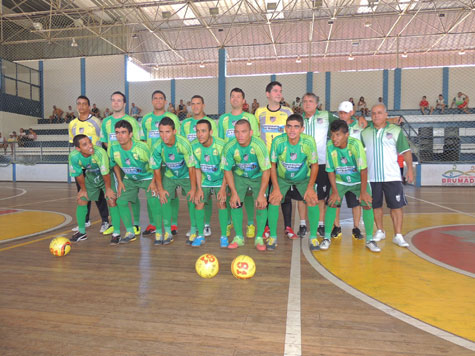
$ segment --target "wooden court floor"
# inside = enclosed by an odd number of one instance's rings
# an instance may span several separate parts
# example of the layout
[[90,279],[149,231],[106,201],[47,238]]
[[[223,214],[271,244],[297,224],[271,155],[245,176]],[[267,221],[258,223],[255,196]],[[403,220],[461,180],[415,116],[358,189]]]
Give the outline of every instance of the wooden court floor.
[[[97,209],[93,204],[91,219],[94,223],[88,230],[88,240],[72,246],[71,254],[62,258],[53,257],[48,250],[49,241],[57,235],[70,236],[75,222],[75,185],[40,183],[1,183],[0,189],[0,231],[0,355],[285,355],[474,355],[474,351],[416,327],[360,299],[335,284],[340,282],[351,286],[389,309],[395,309],[417,321],[429,321],[433,328],[458,332],[467,345],[474,345],[475,315],[473,307],[474,279],[453,271],[433,273],[442,277],[435,292],[452,291],[458,308],[441,307],[424,291],[411,295],[418,285],[437,285],[437,280],[428,280],[431,266],[412,264],[420,258],[410,250],[395,247],[391,242],[391,227],[387,216],[385,221],[388,237],[381,245],[384,251],[376,256],[351,239],[348,210],[342,210],[343,237],[324,252],[309,253],[305,240],[290,241],[279,235],[279,246],[275,252],[257,252],[251,239],[239,250],[223,250],[218,247],[219,230],[216,210],[212,220],[213,234],[203,247],[195,249],[185,245],[185,233],[189,227],[184,202],[180,205],[179,234],[171,246],[154,247],[152,239],[140,238],[128,245],[110,246],[108,238],[100,235]],[[475,188],[416,188],[408,187],[407,222],[404,233],[433,226],[465,224],[469,227],[475,225]],[[231,261],[239,254],[250,255],[256,261],[257,271],[255,277],[246,281],[234,279],[230,270]],[[220,261],[220,273],[211,280],[201,279],[194,270],[195,260],[203,253],[214,253]],[[5,243],[5,236],[12,238],[49,229],[55,230]],[[146,208],[142,203],[141,227],[147,226]],[[475,256],[469,253],[461,257],[475,260]],[[425,237],[414,235],[413,242]],[[47,211],[42,219],[38,212]],[[386,280],[397,281],[388,286]]]

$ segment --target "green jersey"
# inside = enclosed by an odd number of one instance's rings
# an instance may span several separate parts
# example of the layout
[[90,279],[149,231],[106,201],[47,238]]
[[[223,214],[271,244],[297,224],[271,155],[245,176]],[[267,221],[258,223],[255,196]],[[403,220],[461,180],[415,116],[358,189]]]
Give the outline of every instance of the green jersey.
[[157,116],[152,112],[145,115],[142,120],[141,124],[142,128],[142,135],[141,140],[146,141],[150,149],[154,146],[154,145],[160,138],[159,129],[159,125],[161,121],[164,117],[168,117],[174,121],[176,132],[180,132],[180,122],[178,118],[174,113],[166,112],[162,115]]
[[336,183],[344,185],[356,185],[361,183],[361,178],[360,171],[367,168],[366,155],[362,142],[352,137],[348,137],[348,142],[346,148],[341,148],[335,147],[331,141],[328,142],[327,149],[327,153],[326,172],[334,172],[336,177]]
[[252,132],[254,137],[260,137],[259,123],[254,115],[243,111],[240,115],[233,115],[230,113],[226,113],[220,116],[218,123],[218,127],[219,137],[227,142],[235,137],[234,128],[236,122],[242,119],[246,119],[250,123]]
[[223,150],[225,145],[225,141],[219,138],[212,137],[213,143],[208,147],[203,146],[198,140],[194,140],[192,144],[193,152],[195,163],[195,168],[200,169],[202,173],[201,182],[202,187],[220,187],[222,184],[224,174],[220,167]]
[[178,179],[189,178],[189,167],[194,167],[194,162],[192,148],[187,139],[179,135],[175,135],[175,143],[171,147],[167,145],[161,140],[157,141],[153,148],[150,163],[152,169],[160,169],[163,162],[165,165],[165,176],[172,179]]
[[359,125],[359,124],[355,117],[352,117],[353,122],[352,120],[351,124],[348,125],[349,129],[349,136],[357,139],[361,141],[361,133],[363,130]]
[[[196,125],[199,120],[195,119],[192,117],[189,118],[184,120],[181,125],[180,131],[180,135],[186,137],[189,141],[190,143],[194,140],[196,139]],[[206,116],[202,119],[208,120],[211,124],[211,128],[213,132],[213,137],[218,137],[218,132],[215,121],[210,118]]]
[[148,180],[153,178],[153,172],[149,165],[150,155],[150,151],[147,145],[140,141],[132,140],[133,144],[131,150],[124,150],[120,144],[114,144],[109,147],[110,162],[110,166],[113,167],[117,164],[125,174],[125,179],[129,179],[135,181]]
[[325,164],[326,160],[326,150],[329,133],[329,127],[332,122],[340,118],[327,111],[318,111],[317,109],[316,113],[309,118],[303,114],[304,122],[304,133],[311,136],[315,139],[317,148],[318,156],[318,160],[320,164]]
[[70,177],[78,177],[83,173],[83,169],[85,169],[88,176],[94,179],[94,181],[103,175],[109,174],[109,158],[106,151],[102,148],[97,146],[93,146],[94,151],[93,154],[88,157],[84,157],[82,153],[76,150],[71,151],[69,155]]
[[300,181],[304,180],[310,176],[310,165],[313,164],[318,163],[316,144],[313,137],[303,134],[300,135],[299,142],[295,145],[290,144],[287,134],[282,134],[273,139],[270,154],[270,161],[276,163],[278,176],[291,181]]
[[133,132],[133,139],[139,141],[141,137],[141,131],[140,126],[135,118],[128,115],[124,115],[123,117],[116,119],[111,115],[103,120],[101,130],[101,134],[100,141],[105,143],[109,146],[112,144],[118,144],[116,137],[115,130],[115,126],[117,122],[121,120],[125,120],[129,122],[132,126]]
[[235,138],[230,141],[225,145],[222,159],[221,168],[228,171],[233,171],[235,175],[253,179],[262,176],[262,172],[271,168],[269,156],[266,145],[262,139],[253,136],[249,145],[245,147],[242,147]]

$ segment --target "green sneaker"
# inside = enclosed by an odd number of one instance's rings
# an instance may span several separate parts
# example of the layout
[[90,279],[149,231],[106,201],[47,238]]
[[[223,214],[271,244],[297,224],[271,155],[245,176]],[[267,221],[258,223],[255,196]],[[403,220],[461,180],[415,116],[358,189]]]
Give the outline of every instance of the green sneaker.
[[257,237],[255,241],[255,246],[258,251],[266,251],[266,246],[262,237]]
[[244,243],[244,238],[239,236],[236,236],[228,246],[229,249],[236,249],[236,248],[244,246],[245,242]]

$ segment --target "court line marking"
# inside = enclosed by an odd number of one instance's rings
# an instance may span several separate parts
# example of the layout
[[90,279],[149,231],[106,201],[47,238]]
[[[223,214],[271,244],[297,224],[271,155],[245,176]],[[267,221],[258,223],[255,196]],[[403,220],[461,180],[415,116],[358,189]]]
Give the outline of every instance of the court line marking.
[[413,199],[416,200],[429,204],[442,208],[448,210],[461,214],[466,215],[471,217],[475,217],[475,215],[455,209],[442,205],[435,203],[422,199],[407,195],[405,196]]
[[16,207],[20,207],[25,206],[37,204],[39,203],[54,202],[62,200],[73,199],[77,199],[76,196],[72,196],[70,197],[60,198],[48,200],[44,200],[32,202],[27,203],[13,206],[9,208],[15,209]]
[[438,337],[470,350],[475,351],[475,343],[461,337],[440,329],[408,315],[365,294],[338,278],[321,265],[313,255],[309,248],[308,236],[301,240],[303,253],[307,260],[313,268],[325,278],[344,291],[375,308],[387,314],[424,331]]
[[452,225],[444,225],[429,227],[422,228],[412,231],[405,235],[405,240],[411,245],[407,248],[415,254],[431,263],[450,270],[454,272],[462,274],[475,279],[475,274],[444,263],[431,257],[420,250],[413,244],[412,240],[415,235],[426,230],[439,228],[455,226],[465,226],[470,224],[454,224]]
[[[34,240],[14,245],[3,248],[0,248],[0,252],[8,250],[15,248],[24,246],[28,245],[45,240],[50,238],[59,236],[63,234],[66,234],[71,232],[71,230],[63,230],[63,231]],[[93,222],[92,221],[91,226],[97,224],[101,222],[101,220],[97,220]]]
[[21,196],[27,193],[27,190],[22,188],[8,187],[2,187],[5,188],[9,189],[12,188],[17,190],[21,190],[22,192],[13,196],[6,197],[2,198],[0,198],[0,201],[3,200],[11,199],[17,197]]
[[287,310],[285,345],[284,356],[296,356],[302,354],[301,347],[301,263],[300,258],[301,252],[299,239],[295,239],[292,244],[292,253],[290,271],[290,277]]
[[54,227],[43,230],[39,232],[34,233],[13,238],[6,240],[0,240],[0,245],[5,243],[12,242],[18,240],[36,236],[56,230],[62,228],[72,222],[72,217],[69,215],[64,213],[53,211],[36,210],[18,209],[17,213],[20,212],[24,212],[33,211],[42,212],[53,213],[57,214],[62,215],[65,219],[62,223]]

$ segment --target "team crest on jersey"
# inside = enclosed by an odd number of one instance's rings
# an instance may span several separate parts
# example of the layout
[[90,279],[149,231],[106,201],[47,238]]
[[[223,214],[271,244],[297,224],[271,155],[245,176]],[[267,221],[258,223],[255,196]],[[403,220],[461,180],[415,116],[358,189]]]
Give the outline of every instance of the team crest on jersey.
[[322,124],[323,123],[323,119],[321,118],[317,118],[317,122],[318,124]]
[[248,162],[249,156],[248,154],[244,154],[243,158],[246,162],[247,160]]
[[82,127],[80,128],[79,129],[79,133],[82,134],[84,133],[84,128]]
[[401,196],[400,195],[396,195],[395,197],[397,202],[400,202],[401,198]]
[[347,164],[348,160],[347,161],[346,157],[342,157],[341,160],[342,164]]
[[272,116],[270,118],[270,122],[275,122],[277,118],[278,117]]
[[235,126],[237,121],[233,121],[232,123],[231,121],[231,125],[234,127]]
[[205,161],[208,162],[210,161],[210,156],[206,154],[204,156]]
[[175,155],[173,153],[169,153],[168,156],[169,160],[173,161],[174,159],[175,161]]
[[297,153],[290,153],[290,159],[292,160],[296,160],[297,158]]
[[125,161],[126,165],[130,165],[131,163],[129,158],[126,158]]
[[386,138],[388,139],[392,139],[393,137],[392,133],[388,132],[387,134],[386,132]]
[[155,125],[156,129],[159,129],[160,122],[156,122]]

